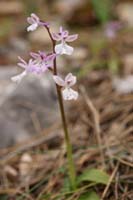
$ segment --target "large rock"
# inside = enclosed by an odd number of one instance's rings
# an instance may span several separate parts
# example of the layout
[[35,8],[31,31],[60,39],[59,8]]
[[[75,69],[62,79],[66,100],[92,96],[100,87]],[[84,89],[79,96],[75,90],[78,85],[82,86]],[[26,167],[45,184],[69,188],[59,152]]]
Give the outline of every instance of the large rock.
[[48,73],[43,76],[30,76],[23,79],[21,83],[15,86],[12,92],[10,92],[0,107],[0,114],[1,112],[0,119],[0,147],[12,145],[14,143],[21,140],[26,139],[47,127],[48,127],[55,123],[58,119],[59,113],[55,87],[52,78]]

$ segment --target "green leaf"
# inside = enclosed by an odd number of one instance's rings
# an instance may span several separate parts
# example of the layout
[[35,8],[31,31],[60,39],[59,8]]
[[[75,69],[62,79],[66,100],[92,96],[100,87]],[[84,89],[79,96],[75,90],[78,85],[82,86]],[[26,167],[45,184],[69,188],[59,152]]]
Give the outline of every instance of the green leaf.
[[109,175],[105,172],[101,170],[93,168],[91,169],[89,169],[85,171],[80,175],[78,179],[78,183],[80,183],[84,181],[89,181],[97,183],[101,183],[106,185],[108,183],[109,179]]
[[110,16],[111,10],[110,12],[111,5],[111,1],[109,0],[100,0],[102,1],[98,0],[91,0],[95,13],[100,22],[103,23],[107,22],[110,18]]
[[100,200],[99,196],[93,191],[88,191],[90,192],[87,192],[81,195],[78,200]]

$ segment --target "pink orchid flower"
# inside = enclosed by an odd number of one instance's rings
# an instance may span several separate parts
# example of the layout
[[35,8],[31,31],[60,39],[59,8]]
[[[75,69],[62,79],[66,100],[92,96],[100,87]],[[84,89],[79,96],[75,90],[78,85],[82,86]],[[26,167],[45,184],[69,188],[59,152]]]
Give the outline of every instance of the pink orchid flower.
[[71,55],[73,52],[73,47],[69,46],[66,42],[71,42],[77,39],[78,38],[78,34],[70,35],[69,36],[69,32],[67,30],[63,30],[63,29],[64,28],[60,27],[59,33],[53,33],[52,36],[55,41],[61,41],[61,43],[55,46],[55,50],[56,54],[60,54],[60,55],[64,54]]
[[12,77],[11,80],[18,83],[22,80],[23,76],[24,77],[29,73],[31,73],[40,74],[42,71],[31,58],[28,62],[28,63],[20,57],[18,57],[21,62],[18,63],[19,66],[25,69],[24,70],[22,73],[21,73],[17,75]]
[[73,86],[76,82],[76,76],[73,76],[72,73],[69,73],[65,78],[65,80],[64,80],[58,76],[56,75],[53,76],[53,78],[56,84],[62,87],[63,89],[62,93],[63,95],[64,100],[73,100],[71,99],[76,100],[78,97],[78,92],[77,92],[72,89],[71,90],[71,86]]
[[32,13],[30,17],[27,18],[27,20],[30,25],[27,29],[28,33],[30,31],[32,31],[36,30],[40,23],[40,19],[39,18],[36,14]]
[[33,58],[35,62],[42,70],[42,72],[45,72],[47,69],[52,68],[53,68],[53,60],[55,59],[56,55],[56,54],[51,53],[53,54],[46,54],[45,52],[39,51],[37,52],[39,53],[35,53],[31,52],[30,54],[32,58]]
[[118,21],[112,21],[106,24],[104,32],[105,32],[106,37],[110,39],[114,39],[117,35],[117,34],[123,27],[122,23]]
[[37,29],[37,27],[41,25],[42,26],[47,26],[48,28],[49,24],[49,23],[41,21],[40,19],[36,14],[32,13],[30,17],[27,18],[27,20],[30,25],[27,29],[28,33],[29,31],[33,31]]

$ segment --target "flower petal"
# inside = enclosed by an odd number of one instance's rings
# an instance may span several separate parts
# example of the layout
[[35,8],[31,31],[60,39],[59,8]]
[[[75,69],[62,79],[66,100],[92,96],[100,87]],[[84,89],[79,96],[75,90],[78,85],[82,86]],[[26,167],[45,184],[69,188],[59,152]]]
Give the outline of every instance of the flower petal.
[[23,77],[27,75],[27,73],[28,72],[24,71],[18,75],[12,77],[11,80],[14,82],[20,83],[20,81],[21,81]]
[[31,19],[32,18],[36,21],[40,21],[39,17],[34,13],[32,13],[31,15]]
[[36,59],[40,56],[39,55],[38,53],[30,52],[30,56],[35,59]]
[[63,28],[64,27],[60,26],[59,31],[61,34],[63,32]]
[[36,14],[32,13],[30,17],[27,18],[27,22],[30,24],[34,24],[35,23],[39,24],[40,23],[40,19],[39,18]]
[[67,42],[71,42],[77,39],[78,38],[78,34],[76,34],[68,36],[65,40]]
[[28,33],[29,31],[33,31],[37,29],[38,25],[37,23],[34,23],[28,27],[27,28]]
[[65,81],[66,85],[70,87],[76,83],[76,76],[73,76],[72,73],[70,73],[66,76]]
[[34,22],[33,18],[29,17],[28,16],[27,21],[29,24],[33,24]]
[[52,66],[48,64],[47,66],[44,62],[40,67],[41,67],[41,72],[46,72],[48,69],[49,68],[51,67],[52,69]]
[[17,63],[19,64],[17,65],[25,69],[27,65],[26,61],[24,60],[20,57],[17,58],[22,62]]
[[63,54],[71,55],[73,52],[73,47],[70,46],[63,42],[62,43],[55,46],[55,50],[56,54],[62,55]]
[[65,86],[65,81],[63,79],[56,75],[54,75],[53,78],[56,84],[63,87]]
[[22,63],[27,64],[25,60],[19,56],[18,57],[18,58]]
[[64,100],[76,100],[78,97],[78,92],[77,92],[70,88],[65,88],[62,92]]
[[52,38],[57,41],[61,41],[62,39],[62,37],[57,33],[52,33]]
[[40,74],[42,71],[41,67],[37,64],[36,65],[36,61],[34,61],[31,59],[30,59],[26,68],[26,72],[29,73],[31,73]]
[[46,61],[52,61],[56,58],[56,54],[54,53],[52,54],[51,54],[46,57]]

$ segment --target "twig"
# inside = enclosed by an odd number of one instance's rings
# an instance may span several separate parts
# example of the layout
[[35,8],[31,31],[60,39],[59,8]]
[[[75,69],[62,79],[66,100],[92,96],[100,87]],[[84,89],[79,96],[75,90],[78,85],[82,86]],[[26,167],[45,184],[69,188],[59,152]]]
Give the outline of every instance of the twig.
[[81,91],[85,101],[88,107],[92,113],[93,118],[94,122],[95,127],[94,125],[96,135],[97,141],[99,148],[100,151],[102,164],[105,169],[105,165],[104,154],[102,150],[102,144],[101,137],[100,133],[101,133],[99,118],[99,114],[95,107],[94,106],[92,102],[88,96],[86,91],[84,87],[82,86],[80,86],[80,91]]
[[107,185],[104,190],[102,196],[101,200],[103,200],[105,197],[109,188],[114,177],[117,171],[119,166],[119,162],[118,162],[111,175]]
[[114,156],[111,157],[114,158],[119,161],[119,162],[124,164],[133,168],[133,164],[118,157]]
[[119,177],[119,173],[117,172],[115,180],[116,180],[115,183],[115,187],[114,185],[115,191],[114,190],[115,195],[115,199],[118,200],[118,187]]

